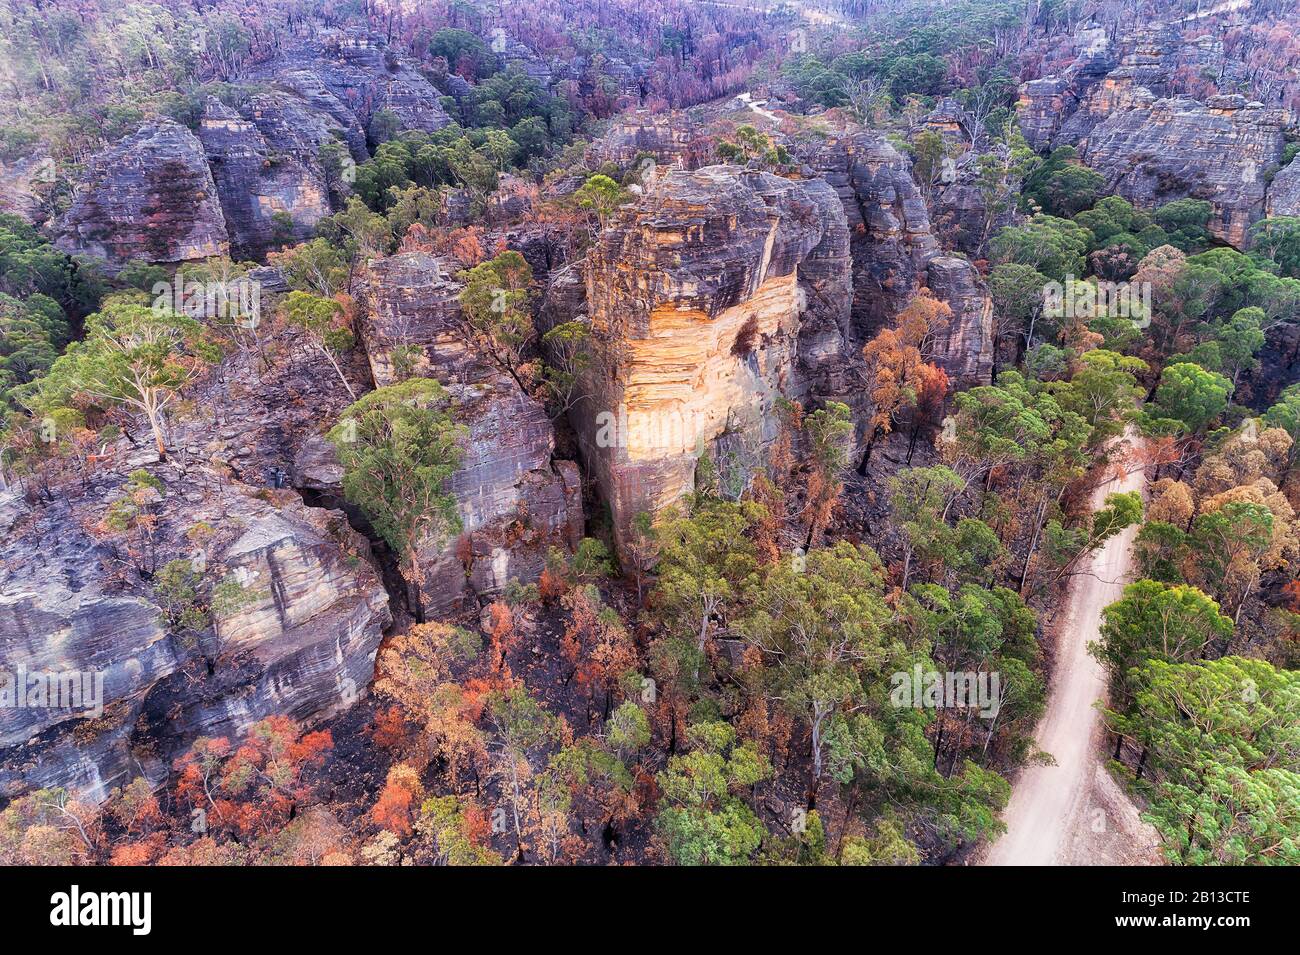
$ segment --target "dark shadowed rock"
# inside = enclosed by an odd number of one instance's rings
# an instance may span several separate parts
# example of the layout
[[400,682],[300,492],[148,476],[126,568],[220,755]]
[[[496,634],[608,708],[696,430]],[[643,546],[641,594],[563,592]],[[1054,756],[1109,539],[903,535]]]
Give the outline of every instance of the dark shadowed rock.
[[809,173],[822,176],[838,193],[845,212],[851,240],[853,271],[853,325],[857,342],[864,341],[910,301],[921,283],[927,263],[938,252],[926,204],[912,178],[908,161],[879,133],[866,131],[828,138],[803,148],[800,158],[809,168]]
[[[994,199],[995,207],[990,214],[989,197],[980,181],[980,153],[969,149],[955,162],[951,181],[942,181],[936,186],[932,201],[933,207],[932,220],[935,233],[944,248],[962,252],[972,257],[978,257],[983,251],[984,243],[1002,227],[1012,223],[1016,217],[1014,194],[1019,182],[1006,183],[1005,189],[1000,189]],[[1002,154],[1003,162],[1007,162],[1009,150],[1004,144],[994,144],[993,150]],[[1005,208],[996,207],[1000,200]]]
[[[210,97],[198,131],[213,173],[234,252],[239,257],[256,256],[287,242],[299,242],[313,235],[318,221],[330,214],[329,187],[318,156],[321,145],[330,139],[329,128],[341,129],[323,114],[303,108],[286,94],[257,96],[246,108],[248,119]],[[312,119],[318,120],[314,136],[308,124]],[[275,137],[269,140],[264,129]]]
[[112,274],[133,259],[174,264],[228,253],[229,239],[217,192],[201,143],[190,131],[175,122],[163,120],[148,125],[91,159],[71,205],[57,225],[56,245],[65,251],[103,258]]

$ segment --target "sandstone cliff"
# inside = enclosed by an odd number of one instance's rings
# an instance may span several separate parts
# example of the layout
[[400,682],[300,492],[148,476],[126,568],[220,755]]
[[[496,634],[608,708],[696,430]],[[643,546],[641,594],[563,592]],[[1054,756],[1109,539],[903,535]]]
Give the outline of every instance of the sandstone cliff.
[[15,215],[29,222],[36,223],[40,217],[40,211],[55,182],[55,164],[53,158],[34,156],[27,158],[21,158],[9,163],[0,161],[0,213]]
[[254,96],[241,114],[209,98],[198,132],[212,170],[235,256],[256,257],[283,243],[301,241],[313,235],[317,223],[331,212],[329,186],[319,158],[321,147],[343,128],[327,115],[306,107],[300,100],[287,94],[277,93]]
[[642,109],[621,114],[613,119],[605,135],[591,144],[587,151],[587,161],[593,168],[607,162],[626,169],[640,154],[648,154],[661,166],[679,165],[688,169],[695,169],[708,159],[713,147],[704,132],[684,114],[656,114]]
[[1292,216],[1300,216],[1300,162],[1294,160],[1277,172],[1268,188],[1266,200],[1266,215],[1271,217]]
[[810,176],[821,176],[837,192],[844,210],[851,239],[853,298],[852,311],[855,340],[860,344],[902,309],[920,287],[927,264],[938,250],[924,199],[911,176],[910,165],[881,134],[873,132],[850,132],[840,137],[830,137],[803,147],[799,156]]
[[948,304],[952,311],[952,318],[946,327],[935,331],[934,361],[944,368],[954,389],[964,389],[990,383],[993,363],[993,303],[975,268],[968,260],[953,256],[937,256],[928,263],[926,285],[939,300]]
[[367,130],[375,112],[386,109],[396,116],[401,128],[433,131],[449,124],[450,120],[441,104],[441,94],[407,58],[388,46],[380,36],[356,31],[325,31],[287,47],[280,55],[256,68],[253,76],[292,90],[311,103],[331,114],[342,126],[359,131]]
[[1189,99],[1156,99],[1146,93],[1129,109],[1113,114],[1094,128],[1081,148],[1084,161],[1105,176],[1108,188],[1146,209],[1185,196],[1211,201],[1214,211],[1209,227],[1213,235],[1240,249],[1246,247],[1250,225],[1263,216],[1267,169],[1276,165],[1284,144],[1281,115],[1237,96],[1214,96],[1205,105]]
[[[586,263],[586,298],[598,354],[585,379],[587,397],[572,416],[589,470],[612,509],[617,535],[640,510],[659,510],[694,488],[697,458],[706,449],[718,459],[724,481],[755,466],[776,425],[772,407],[778,396],[801,397],[825,378],[821,365],[845,355],[843,336],[848,332],[848,237],[842,210],[831,188],[821,181],[796,182],[731,166],[711,166],[695,171],[673,170],[601,235]],[[800,357],[801,335],[808,343],[807,356]]]
[[1019,105],[1020,126],[1029,144],[1041,150],[1067,145],[1077,146],[1086,164],[1105,175],[1108,189],[1145,208],[1188,196],[1213,203],[1212,234],[1239,249],[1246,247],[1249,225],[1265,214],[1266,172],[1277,163],[1283,143],[1284,113],[1237,94],[1211,96],[1203,104],[1184,95],[1188,76],[1215,77],[1220,89],[1249,85],[1239,62],[1225,58],[1222,40],[1210,34],[1189,40],[1176,25],[1155,23],[1117,37],[1098,29],[1083,29],[1069,40],[1077,56],[1061,73],[1023,83]]
[[494,594],[511,579],[529,582],[538,578],[549,546],[575,545],[582,534],[581,484],[574,461],[552,461],[555,445],[554,429],[543,407],[523,392],[512,378],[478,361],[455,330],[460,286],[442,259],[412,251],[377,260],[369,269],[362,333],[376,386],[396,382],[392,351],[402,345],[417,347],[421,356],[416,373],[439,379],[451,392],[458,406],[457,417],[469,428],[463,463],[450,482],[463,524],[461,540],[430,549],[420,557],[426,573],[424,600],[429,613],[447,613],[473,594]]
[[[85,531],[121,491],[122,471],[136,462],[124,461],[121,469],[101,475],[86,496],[29,513],[21,509],[6,522],[7,552],[0,574],[0,658],[10,674],[81,671],[103,676],[102,715],[45,706],[0,711],[0,789],[6,796],[42,786],[62,786],[97,800],[138,774],[161,782],[173,761],[199,735],[237,734],[262,717],[281,713],[309,722],[350,704],[369,684],[382,631],[390,619],[387,595],[372,564],[366,540],[350,530],[342,514],[306,507],[292,491],[266,495],[203,468],[180,475],[171,466],[150,468],[164,485],[154,504],[157,522],[151,566],[179,557],[199,569],[208,586],[223,585],[231,600],[213,607],[213,626],[197,634],[168,625],[162,597],[129,566],[120,544],[96,539]],[[185,533],[198,525],[214,529],[199,545]]]
[[133,259],[174,264],[228,253],[229,237],[214,182],[201,143],[189,130],[167,119],[147,125],[91,159],[71,205],[56,227],[56,244],[65,251],[102,258],[112,274]]

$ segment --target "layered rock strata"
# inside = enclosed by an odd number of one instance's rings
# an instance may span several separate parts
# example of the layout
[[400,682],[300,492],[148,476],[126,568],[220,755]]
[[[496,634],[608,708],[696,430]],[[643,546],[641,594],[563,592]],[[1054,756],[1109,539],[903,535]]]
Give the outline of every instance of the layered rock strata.
[[146,126],[91,159],[71,205],[56,226],[56,246],[68,252],[105,259],[107,271],[114,274],[131,260],[177,263],[226,254],[231,246],[216,187],[201,142],[186,128],[167,119]]
[[550,546],[575,546],[582,533],[581,485],[575,462],[554,460],[555,432],[543,406],[527,395],[511,377],[480,362],[457,331],[460,285],[445,262],[426,253],[408,252],[376,261],[369,269],[362,334],[377,387],[397,381],[393,352],[401,346],[414,346],[420,355],[414,372],[439,379],[453,395],[457,418],[468,427],[464,459],[448,488],[456,495],[462,526],[461,540],[432,545],[419,558],[425,573],[423,596],[427,613],[450,612],[472,596],[496,593],[512,579],[528,582],[538,578]]
[[775,433],[773,406],[779,396],[800,397],[832,380],[826,365],[842,361],[849,320],[848,234],[843,211],[832,189],[822,181],[793,181],[729,166],[711,166],[692,172],[674,169],[602,234],[586,262],[586,299],[597,355],[584,377],[586,396],[572,415],[589,470],[611,507],[619,538],[637,512],[660,510],[694,488],[697,460],[707,450],[718,460],[721,480],[743,480]]
[[[388,597],[371,562],[367,541],[353,532],[340,512],[309,508],[292,492],[264,495],[212,472],[192,471],[182,478],[163,466],[149,469],[164,482],[152,505],[156,518],[151,557],[135,552],[133,558],[158,565],[177,557],[193,568],[210,600],[212,625],[196,632],[177,625],[169,611],[174,606],[129,564],[125,542],[93,537],[85,531],[123,490],[121,473],[136,462],[125,462],[120,472],[101,476],[87,496],[28,513],[19,508],[6,522],[7,556],[0,570],[0,661],[7,679],[24,674],[28,705],[0,709],[0,792],[8,796],[40,787],[62,787],[97,801],[138,774],[159,783],[196,736],[236,736],[262,717],[281,713],[309,723],[352,703],[372,679],[376,649],[389,619]],[[81,696],[33,696],[33,688],[50,679],[85,688]],[[186,531],[209,528],[201,537]]]

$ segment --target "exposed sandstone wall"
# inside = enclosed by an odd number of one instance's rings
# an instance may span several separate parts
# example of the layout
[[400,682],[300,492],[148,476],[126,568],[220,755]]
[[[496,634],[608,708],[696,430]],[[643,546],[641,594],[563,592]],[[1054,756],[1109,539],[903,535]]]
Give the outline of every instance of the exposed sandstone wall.
[[990,297],[980,280],[978,271],[968,260],[952,256],[938,256],[930,261],[927,270],[927,286],[939,300],[948,304],[952,311],[952,318],[947,326],[935,334],[934,359],[945,370],[954,389],[959,390],[990,382],[993,362],[993,305]]
[[810,175],[820,176],[836,191],[843,207],[851,240],[853,298],[852,310],[854,339],[859,345],[892,318],[913,297],[922,282],[927,263],[938,251],[926,204],[911,175],[909,162],[879,133],[866,131],[831,137],[802,148],[799,158]]
[[174,264],[228,253],[229,239],[217,192],[201,143],[188,129],[167,119],[148,125],[92,158],[71,205],[57,225],[56,245],[65,251],[103,258],[112,274],[133,259]]
[[290,89],[332,115],[343,127],[364,132],[377,111],[386,109],[396,115],[401,128],[434,131],[451,123],[441,104],[441,94],[409,60],[387,45],[381,36],[359,32],[325,31],[287,48],[280,55],[256,68],[254,76]]
[[1185,197],[1209,200],[1215,207],[1211,230],[1220,239],[1240,249],[1246,246],[1250,226],[1265,213],[1265,175],[1280,155],[1285,114],[1237,94],[1212,96],[1203,104],[1183,95],[1188,77],[1213,77],[1221,90],[1252,86],[1242,62],[1226,58],[1222,38],[1211,33],[1189,39],[1179,24],[1150,23],[1114,37],[1104,31],[1082,30],[1068,41],[1077,55],[1065,71],[1022,84],[1019,106],[1020,125],[1030,145],[1041,150],[1067,145],[1077,146],[1088,165],[1105,175],[1108,188],[1144,208]]
[[[841,207],[826,183],[791,181],[730,166],[711,166],[693,172],[674,170],[604,232],[586,260],[587,305],[598,355],[585,377],[587,397],[572,415],[589,469],[611,507],[619,536],[638,511],[663,508],[694,488],[696,462],[702,450],[717,452],[725,481],[729,458],[742,468],[752,467],[774,433],[773,403],[779,395],[802,397],[823,378],[821,364],[844,354],[842,332],[848,325],[847,233]],[[817,347],[801,363],[798,342],[806,324]]]
[[429,613],[447,613],[474,595],[495,593],[511,579],[529,582],[538,578],[549,546],[576,544],[582,533],[581,487],[575,463],[551,460],[555,447],[554,427],[542,406],[522,391],[512,378],[478,361],[454,331],[460,288],[446,262],[424,253],[410,251],[373,262],[368,273],[362,334],[377,386],[394,383],[393,349],[401,344],[418,346],[422,356],[418,373],[439,379],[450,391],[457,406],[457,418],[469,428],[463,463],[450,482],[462,523],[462,544],[444,543],[420,555],[426,574],[424,598]]
[[1108,189],[1147,209],[1184,196],[1211,201],[1215,212],[1209,226],[1213,235],[1240,249],[1246,247],[1250,225],[1263,216],[1267,170],[1278,162],[1284,143],[1280,114],[1234,96],[1213,97],[1206,105],[1187,99],[1154,99],[1148,94],[1131,108],[1110,116],[1094,129],[1081,148],[1085,162],[1105,176]]
[[[7,558],[0,570],[0,658],[6,671],[102,674],[104,714],[88,719],[81,710],[46,708],[0,709],[0,792],[11,795],[38,787],[62,786],[97,800],[138,774],[160,782],[176,759],[198,735],[235,735],[263,716],[285,714],[310,723],[352,703],[371,681],[376,650],[389,619],[388,598],[370,561],[368,543],[350,530],[342,514],[305,507],[292,491],[264,498],[211,472],[193,471],[180,479],[168,468],[151,469],[166,482],[158,503],[158,562],[199,555],[208,582],[239,581],[242,597],[237,606],[214,610],[214,627],[200,634],[175,632],[164,623],[159,599],[149,586],[85,530],[119,492],[125,466],[77,500],[6,521]],[[184,532],[202,521],[215,528],[215,536],[197,551]]]
[[40,210],[54,184],[55,168],[53,158],[34,156],[20,159],[8,163],[0,161],[0,213],[15,215],[34,224],[40,216]]
[[286,94],[259,95],[246,106],[247,118],[210,97],[198,133],[210,163],[235,255],[240,257],[259,256],[283,242],[297,242],[313,236],[317,223],[331,212],[329,186],[319,159],[320,147],[331,138],[329,130],[342,128],[323,114],[302,107],[301,102]]
[[613,119],[605,135],[591,144],[587,151],[587,162],[594,167],[609,161],[620,167],[627,167],[639,154],[648,153],[661,166],[680,165],[688,169],[695,169],[708,159],[712,147],[708,137],[683,113],[659,114],[638,110],[621,114]]
[[1266,200],[1266,215],[1271,217],[1288,216],[1300,216],[1300,162],[1293,159],[1291,163],[1279,170],[1269,185]]
[[[1014,201],[1006,201],[1005,208],[990,217],[985,187],[980,182],[980,161],[982,150],[968,149],[955,162],[951,180],[941,179],[932,196],[932,222],[935,234],[944,249],[959,251],[973,258],[982,257],[985,241],[1002,227],[1013,223],[1018,218]],[[1005,163],[1009,158],[1009,148],[1003,144],[993,144],[990,150],[1001,154]],[[1020,183],[1006,182],[1003,194],[1012,198]]]

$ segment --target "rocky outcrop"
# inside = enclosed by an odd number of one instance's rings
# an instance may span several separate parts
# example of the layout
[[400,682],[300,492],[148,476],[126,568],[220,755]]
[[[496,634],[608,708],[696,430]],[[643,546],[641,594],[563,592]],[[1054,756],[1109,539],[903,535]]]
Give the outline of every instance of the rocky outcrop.
[[529,47],[500,28],[496,28],[490,38],[490,44],[503,71],[517,70],[536,82],[543,90],[550,88],[552,81],[552,72],[548,64]]
[[1245,101],[1241,96],[1217,96],[1204,105],[1189,99],[1156,99],[1147,93],[1130,109],[1112,115],[1098,125],[1080,147],[1085,162],[1105,177],[1108,191],[1116,192],[1140,207],[1151,208],[1183,196],[1211,201],[1214,211],[1209,227],[1213,235],[1240,249],[1246,247],[1249,227],[1264,215],[1267,170],[1278,162],[1284,143],[1280,113]]
[[1270,217],[1290,216],[1291,217],[1300,216],[1300,162],[1294,160],[1277,172],[1269,185],[1266,198],[1266,215]]
[[451,123],[441,104],[441,94],[413,63],[378,36],[360,31],[323,31],[286,49],[282,54],[259,66],[252,74],[259,79],[268,80],[294,92],[328,114],[355,135],[367,130],[376,112],[386,109],[397,117],[400,128],[433,131]]
[[0,213],[15,215],[33,224],[40,218],[41,208],[54,185],[56,177],[55,161],[50,157],[33,156],[9,162],[0,162]]
[[71,205],[57,225],[56,246],[66,251],[105,259],[107,271],[114,273],[133,259],[174,264],[228,253],[229,238],[215,185],[201,143],[188,129],[168,119],[147,125],[91,159]]
[[1020,130],[1031,147],[1043,150],[1055,144],[1062,126],[1082,105],[1095,85],[1107,76],[1118,65],[1107,30],[1081,30],[1071,39],[1078,55],[1060,75],[1052,75],[1029,81],[1021,86],[1018,108]]
[[[1186,197],[1209,200],[1214,206],[1213,234],[1237,248],[1245,248],[1249,226],[1265,213],[1266,174],[1279,157],[1285,114],[1238,94],[1210,96],[1203,104],[1185,95],[1212,80],[1220,90],[1251,89],[1252,81],[1242,62],[1226,57],[1222,34],[1187,29],[1187,23],[1150,22],[1135,30],[1119,31],[1088,25],[1067,40],[1066,55],[1075,57],[1061,72],[1022,84],[1019,106],[1020,127],[1030,145],[1042,151],[1061,146],[1077,146],[1086,163],[1106,176],[1108,188],[1145,207]],[[1232,16],[1232,8],[1200,12],[1190,19]],[[1279,102],[1280,84],[1275,84],[1270,102]]]
[[952,256],[937,256],[929,262],[927,270],[927,286],[937,299],[947,304],[952,312],[952,318],[946,327],[935,331],[934,359],[946,372],[955,391],[990,382],[993,362],[993,308],[990,296],[980,281],[978,272],[968,260]]
[[625,209],[591,249],[586,265],[587,303],[597,355],[584,377],[586,396],[572,416],[589,470],[611,508],[618,538],[638,511],[660,509],[694,488],[696,460],[707,449],[719,463],[723,481],[737,479],[761,460],[762,448],[774,435],[773,405],[778,396],[801,397],[826,380],[824,365],[843,358],[848,327],[848,231],[835,191],[822,181],[793,181],[732,166],[711,166],[692,172],[673,169],[636,206]]
[[[131,569],[122,543],[87,534],[121,490],[121,474],[102,475],[88,495],[21,516],[17,526],[7,529],[6,559],[0,569],[0,657],[6,675],[25,674],[29,706],[0,710],[0,793],[9,796],[35,788],[61,786],[96,800],[139,774],[158,784],[196,736],[235,736],[266,715],[284,714],[309,723],[352,703],[370,682],[382,631],[389,621],[388,598],[370,561],[369,547],[338,512],[307,508],[293,492],[265,495],[204,469],[181,476],[168,467],[150,469],[165,485],[155,498],[156,521],[151,566],[179,557],[197,572],[205,602],[211,603],[212,625],[195,632],[176,626],[158,589]],[[65,708],[31,697],[30,686],[51,676],[77,680],[90,691]]]
[[853,292],[852,315],[855,341],[860,344],[903,308],[920,286],[929,260],[938,252],[926,204],[911,175],[909,164],[880,133],[864,131],[824,139],[804,148],[799,156],[809,176],[822,176],[840,196],[851,238]]
[[[944,249],[959,251],[973,258],[982,256],[985,242],[1002,227],[1011,224],[1016,218],[1014,195],[1020,183],[1013,178],[999,187],[994,200],[994,208],[990,211],[988,187],[981,180],[980,172],[981,152],[969,149],[955,161],[950,175],[942,176],[932,195],[932,223],[935,234]],[[1009,148],[1004,144],[994,144],[990,150],[1000,154],[1004,164],[1009,162]]]
[[608,162],[625,169],[640,155],[647,154],[660,166],[680,166],[687,169],[696,169],[710,158],[712,145],[702,130],[683,113],[654,113],[644,110],[624,112],[613,119],[606,134],[588,146],[587,163],[594,168]]
[[369,269],[362,334],[377,386],[396,382],[395,348],[413,345],[418,352],[414,372],[439,379],[453,395],[457,419],[468,427],[462,464],[448,486],[456,497],[463,530],[459,542],[432,547],[419,558],[425,574],[422,597],[427,613],[449,613],[474,595],[492,595],[512,579],[527,583],[539,577],[550,546],[575,546],[582,533],[581,485],[574,461],[551,461],[555,446],[554,429],[542,405],[527,395],[511,377],[480,362],[457,333],[460,287],[443,261],[426,253],[407,252],[376,261]]
[[331,131],[342,129],[324,114],[304,108],[287,94],[269,94],[253,98],[245,108],[249,119],[211,97],[208,101],[198,134],[210,163],[234,253],[239,257],[257,257],[283,243],[301,241],[314,234],[316,224],[331,212],[328,182],[319,158],[321,146],[332,138]]

